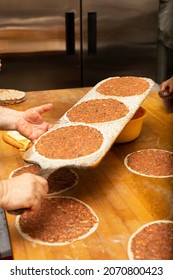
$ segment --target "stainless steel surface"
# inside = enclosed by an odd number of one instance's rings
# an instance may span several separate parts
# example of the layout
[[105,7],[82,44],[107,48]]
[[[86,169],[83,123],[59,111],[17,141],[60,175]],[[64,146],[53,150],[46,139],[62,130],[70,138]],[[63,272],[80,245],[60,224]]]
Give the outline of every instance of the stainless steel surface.
[[[63,2],[59,0],[31,0],[27,1],[13,0],[0,1],[0,51],[3,67],[1,72],[0,87],[13,88],[24,90],[32,90],[62,88],[82,86],[93,86],[99,81],[110,76],[132,75],[149,77],[155,80],[158,19],[158,14],[159,0],[121,0],[123,1],[113,0],[104,1],[102,0],[88,1],[80,0]],[[75,52],[71,54],[67,54],[67,44],[66,15],[74,15],[74,26]]]
[[1,42],[0,49],[0,53],[13,53],[47,51],[65,51],[65,12],[75,12],[76,20],[79,23],[79,0],[71,1],[66,1],[62,5],[62,1],[52,0],[30,0],[26,1],[16,0],[7,0],[3,1],[0,1],[0,36]]
[[[93,78],[100,80],[107,77],[112,76],[131,75],[149,77],[155,80],[157,40],[158,30],[158,20],[159,0],[130,0],[114,1],[110,0],[106,1],[94,1],[90,0],[88,1],[83,1],[83,33],[84,45],[83,43],[84,52],[83,56],[84,60],[83,66],[84,70],[84,84],[92,83],[91,82]],[[92,56],[88,54],[87,46],[88,42],[87,31],[87,13],[94,11],[97,13],[97,54]]]
[[0,259],[2,259],[7,257],[12,256],[11,247],[10,243],[8,230],[5,214],[4,210],[0,208]]
[[158,83],[161,83],[172,75],[173,71],[173,66],[172,62],[173,58],[173,16],[172,18],[173,10],[173,0],[160,0],[160,3],[158,17],[158,36],[157,67],[157,75],[156,73]]
[[33,90],[69,87],[76,87],[80,85],[81,74],[80,67],[79,43],[75,43],[75,55],[66,55],[66,36],[65,13],[75,12],[75,36],[79,41],[79,0],[65,2],[53,0],[29,0],[27,1],[13,0],[0,1],[0,51],[3,67],[1,72],[0,83],[0,88],[15,88],[25,90]]
[[159,39],[163,44],[169,48],[173,49],[173,10],[173,0],[160,0],[159,17],[159,36],[158,34]]

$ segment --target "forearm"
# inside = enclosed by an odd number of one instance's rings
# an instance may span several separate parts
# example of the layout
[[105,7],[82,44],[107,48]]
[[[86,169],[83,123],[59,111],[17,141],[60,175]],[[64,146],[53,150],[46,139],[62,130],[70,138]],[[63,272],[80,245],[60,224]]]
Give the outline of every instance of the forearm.
[[21,117],[21,114],[22,116],[23,112],[18,111],[4,107],[0,106],[0,129],[3,130],[14,130],[16,129],[16,125],[18,121]]

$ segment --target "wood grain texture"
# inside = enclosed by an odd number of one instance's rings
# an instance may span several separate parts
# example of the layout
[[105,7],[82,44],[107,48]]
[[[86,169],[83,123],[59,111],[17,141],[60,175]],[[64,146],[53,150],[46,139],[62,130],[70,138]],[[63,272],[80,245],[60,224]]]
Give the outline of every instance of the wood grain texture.
[[[32,260],[41,259],[52,259],[73,260],[78,259],[82,260],[111,259],[124,260],[128,259],[127,252],[127,245],[130,235],[145,223],[161,219],[166,219],[173,220],[173,181],[171,178],[161,179],[147,178],[132,173],[126,169],[123,162],[126,155],[137,150],[147,148],[155,148],[173,151],[172,134],[173,136],[173,114],[168,114],[157,92],[151,92],[142,105],[147,111],[147,115],[139,138],[132,142],[124,144],[114,144],[99,165],[94,168],[82,170],[75,170],[79,175],[79,183],[74,189],[70,190],[63,194],[69,195],[77,198],[88,204],[95,212],[99,218],[99,225],[97,230],[91,235],[83,240],[77,241],[65,246],[57,247],[52,247],[40,245],[24,240],[18,233],[15,227],[15,216],[6,214],[14,259],[19,260],[28,259]],[[19,110],[23,110],[50,102],[54,103],[54,109],[50,112],[45,114],[45,119],[53,123],[58,119],[82,97],[89,91],[89,88],[69,89],[45,91],[28,92],[26,101],[10,107]],[[1,179],[7,178],[11,171],[25,164],[22,157],[22,153],[5,143],[0,139],[0,161]]]

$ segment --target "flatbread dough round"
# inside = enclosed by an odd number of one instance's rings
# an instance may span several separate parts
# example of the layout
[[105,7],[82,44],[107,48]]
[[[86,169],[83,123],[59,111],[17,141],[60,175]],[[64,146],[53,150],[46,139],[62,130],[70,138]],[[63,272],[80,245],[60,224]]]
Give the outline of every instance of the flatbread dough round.
[[132,172],[139,175],[149,177],[158,178],[162,178],[173,177],[173,152],[157,149],[144,149],[132,153],[126,156],[125,160],[124,158],[124,163],[127,168]]
[[144,225],[137,230],[137,231],[132,234],[128,242],[128,256],[130,260],[173,260],[173,221],[163,220],[159,220]]
[[43,135],[35,144],[35,148],[38,153],[43,156],[47,158],[54,159],[72,159],[82,157],[93,153],[97,151],[101,146],[103,141],[103,137],[102,133],[95,128],[88,126],[77,125],[75,126],[68,126],[59,128]]
[[11,89],[0,89],[0,105],[4,106],[6,105],[10,105],[22,102],[23,101],[26,99],[26,95],[25,92]]
[[9,178],[11,178],[21,175],[25,173],[31,173],[37,175],[39,174],[37,173],[39,173],[41,169],[39,165],[33,164],[29,164],[18,168],[14,170],[10,173]]
[[[76,186],[78,182],[78,174],[73,170],[69,168],[60,168],[50,173],[51,172],[47,173],[48,172],[44,171],[41,176],[45,178],[48,182],[49,190],[47,196],[50,196],[64,192]],[[41,170],[40,166],[35,164],[29,164],[27,165],[19,168],[15,170],[10,174],[9,178],[15,177],[25,173],[31,173],[37,175],[38,175]]]
[[125,97],[129,96],[140,95],[144,93],[148,89],[150,85],[148,81],[143,78],[130,76],[128,77],[119,77],[111,78],[102,83],[101,84],[101,85],[95,90],[101,94],[105,95],[114,96],[118,96]]
[[73,170],[69,168],[61,168],[56,170],[50,174],[49,175],[47,179],[49,188],[48,195],[49,196],[59,194],[68,190],[74,187],[78,184],[78,174]]
[[96,123],[103,122],[107,122],[114,121],[123,117],[129,112],[129,110],[124,103],[120,102],[115,99],[94,99],[96,100],[91,100],[84,102],[81,103],[73,107],[66,114],[66,115],[70,121],[75,122]]
[[91,234],[96,230],[98,226],[99,220],[94,212],[88,205],[77,199],[72,197],[57,196],[57,197],[46,198],[42,203],[41,208],[36,212],[26,212],[21,215],[16,217],[16,227],[20,235],[24,238],[32,242],[44,245],[55,246],[61,246],[66,245],[74,241],[79,240],[85,238]]

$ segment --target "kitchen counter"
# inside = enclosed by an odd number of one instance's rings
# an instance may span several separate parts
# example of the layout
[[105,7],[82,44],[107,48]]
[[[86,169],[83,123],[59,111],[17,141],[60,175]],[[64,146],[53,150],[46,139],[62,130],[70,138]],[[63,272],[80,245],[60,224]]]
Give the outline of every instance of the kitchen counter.
[[[73,189],[63,194],[75,197],[88,204],[95,212],[99,218],[99,225],[96,231],[88,237],[82,240],[76,241],[68,245],[56,247],[35,244],[24,239],[19,235],[15,227],[15,216],[6,213],[13,256],[15,260],[33,259],[60,259],[64,260],[79,259],[81,260],[112,259],[128,260],[127,247],[128,240],[132,233],[137,230],[140,226],[152,221],[163,219],[173,220],[173,179],[169,178],[164,179],[150,178],[140,176],[132,173],[125,168],[123,161],[126,155],[139,149],[152,148],[165,149],[173,152],[172,138],[173,132],[173,114],[168,114],[157,92],[151,92],[142,105],[147,111],[147,116],[144,123],[140,137],[134,141],[126,144],[114,144],[99,165],[94,168],[83,170],[76,169],[75,171],[79,174],[79,184]],[[79,88],[77,89],[70,89],[28,92],[26,101],[10,107],[19,110],[23,110],[49,102],[54,103],[54,109],[44,115],[45,119],[52,123],[58,119],[82,97],[88,92],[90,88]],[[0,159],[1,179],[6,179],[11,171],[25,164],[23,160],[23,154],[13,147],[7,144],[0,138]]]

